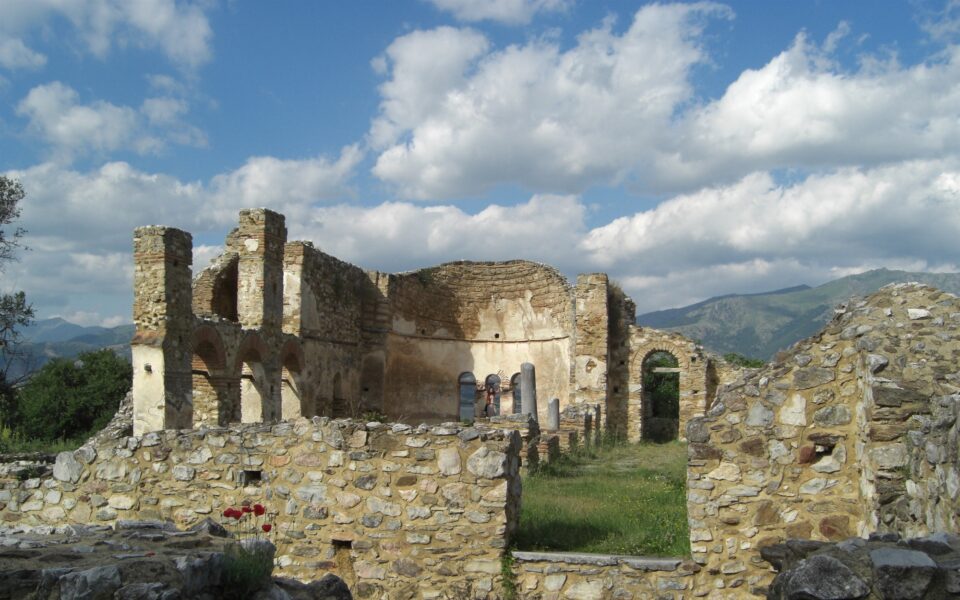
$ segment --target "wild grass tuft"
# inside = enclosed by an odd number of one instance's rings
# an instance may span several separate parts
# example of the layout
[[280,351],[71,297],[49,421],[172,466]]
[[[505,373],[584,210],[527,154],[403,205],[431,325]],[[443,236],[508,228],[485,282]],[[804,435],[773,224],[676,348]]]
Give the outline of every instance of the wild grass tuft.
[[686,468],[686,444],[672,442],[667,444],[609,445],[572,454],[544,467],[524,480],[520,526],[515,538],[515,546],[522,550],[568,551],[635,555],[686,556],[690,553],[685,492]]

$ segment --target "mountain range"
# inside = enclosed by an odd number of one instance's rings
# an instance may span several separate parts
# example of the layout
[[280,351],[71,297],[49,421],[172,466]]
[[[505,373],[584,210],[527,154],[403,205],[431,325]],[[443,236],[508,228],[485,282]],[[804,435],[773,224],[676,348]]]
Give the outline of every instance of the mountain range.
[[53,358],[72,358],[84,352],[106,348],[110,349],[129,360],[131,355],[129,344],[134,332],[134,324],[127,324],[109,328],[97,326],[81,326],[57,317],[36,321],[21,331],[23,342],[21,348],[29,358],[24,364],[17,363],[11,366],[8,376],[13,382],[22,375],[25,367],[31,370],[37,369]]
[[960,273],[926,273],[881,269],[877,269],[835,280],[816,287],[804,285],[758,294],[734,294],[717,297],[684,307],[652,312],[640,315],[636,319],[638,325],[674,331],[699,341],[708,349],[721,354],[733,352],[749,357],[767,360],[779,351],[817,332],[833,315],[834,307],[853,296],[865,296],[890,283],[914,281],[924,283],[960,296]]

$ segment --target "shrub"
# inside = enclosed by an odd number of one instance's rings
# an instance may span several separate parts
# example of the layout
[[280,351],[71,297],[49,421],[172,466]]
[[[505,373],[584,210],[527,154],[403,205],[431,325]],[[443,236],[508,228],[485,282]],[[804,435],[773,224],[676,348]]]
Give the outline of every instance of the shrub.
[[16,433],[30,439],[55,440],[79,437],[103,427],[114,415],[122,398],[131,389],[132,369],[128,362],[111,351],[105,349],[81,354],[77,359],[55,359],[36,372],[18,393],[17,411],[12,425]]
[[252,597],[270,581],[274,565],[274,552],[271,545],[263,544],[255,544],[247,546],[236,543],[226,546],[224,553],[224,568],[222,584],[223,590],[223,598],[228,599],[245,600]]

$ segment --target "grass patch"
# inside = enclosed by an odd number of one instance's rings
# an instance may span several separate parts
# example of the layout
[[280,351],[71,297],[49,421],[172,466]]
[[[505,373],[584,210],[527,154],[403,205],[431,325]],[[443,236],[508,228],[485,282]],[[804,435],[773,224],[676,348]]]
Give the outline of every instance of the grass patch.
[[569,455],[524,479],[520,526],[515,538],[515,546],[522,550],[567,551],[654,556],[685,556],[690,554],[685,493],[687,446],[677,441],[663,444],[614,445]]

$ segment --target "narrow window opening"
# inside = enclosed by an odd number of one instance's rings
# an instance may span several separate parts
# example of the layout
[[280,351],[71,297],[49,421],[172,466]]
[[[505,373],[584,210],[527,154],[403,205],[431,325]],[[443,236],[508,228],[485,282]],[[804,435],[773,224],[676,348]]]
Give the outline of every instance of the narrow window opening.
[[239,483],[244,486],[255,485],[259,485],[262,481],[262,471],[258,470],[245,470],[239,473]]

